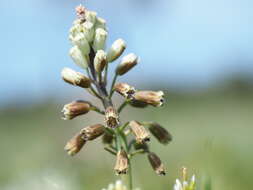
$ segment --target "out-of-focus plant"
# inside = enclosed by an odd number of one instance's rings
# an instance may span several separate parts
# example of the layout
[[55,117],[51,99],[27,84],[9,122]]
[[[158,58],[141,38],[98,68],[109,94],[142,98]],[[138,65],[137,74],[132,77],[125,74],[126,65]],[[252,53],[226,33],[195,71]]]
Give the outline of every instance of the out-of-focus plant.
[[[104,188],[101,190],[127,190],[127,188],[123,183],[121,180],[117,180],[115,184],[112,183],[108,185],[108,188]],[[141,190],[139,188],[135,188],[137,189],[133,189],[136,190]]]
[[[169,143],[172,139],[171,134],[164,128],[156,122],[129,121],[125,123],[121,123],[120,118],[120,114],[127,105],[139,108],[144,108],[149,105],[156,107],[162,106],[164,102],[164,93],[161,91],[145,91],[137,90],[132,86],[126,83],[116,83],[117,78],[125,74],[139,63],[139,57],[132,53],[123,56],[114,73],[114,76],[111,84],[108,89],[108,69],[111,63],[119,58],[123,53],[126,48],[126,44],[124,40],[120,39],[116,40],[106,52],[105,47],[106,41],[108,34],[105,20],[97,16],[96,12],[90,11],[81,5],[76,8],[77,18],[74,22],[70,30],[69,38],[73,46],[70,50],[70,55],[76,64],[86,71],[86,75],[68,68],[62,69],[62,76],[63,80],[72,85],[84,88],[91,94],[102,102],[104,108],[102,109],[87,101],[77,100],[65,105],[63,109],[63,119],[70,120],[78,116],[84,115],[91,111],[104,115],[105,124],[96,124],[85,127],[80,131],[66,144],[65,148],[69,155],[74,155],[78,153],[85,144],[101,136],[104,144],[104,149],[110,153],[116,156],[116,163],[114,169],[117,174],[129,174],[129,190],[133,190],[131,164],[131,159],[139,153],[146,154],[151,166],[158,175],[165,175],[165,169],[160,159],[155,153],[151,152],[148,143],[150,140],[150,133],[161,143],[165,145]],[[112,99],[114,92],[118,93],[124,98],[124,102],[117,108],[115,107]]]
[[187,174],[187,170],[184,166],[182,169],[182,178],[181,182],[179,179],[176,179],[176,182],[174,186],[173,190],[196,190],[196,188],[195,175],[192,176],[190,180],[188,180]]

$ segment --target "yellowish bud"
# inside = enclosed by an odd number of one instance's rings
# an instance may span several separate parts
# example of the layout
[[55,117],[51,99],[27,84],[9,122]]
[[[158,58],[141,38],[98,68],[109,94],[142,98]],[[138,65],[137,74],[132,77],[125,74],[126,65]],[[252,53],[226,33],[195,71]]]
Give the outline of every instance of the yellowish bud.
[[78,47],[82,52],[83,55],[88,55],[90,52],[90,46],[84,34],[82,33],[77,33],[75,37],[74,36],[72,43],[73,41],[73,44],[78,46]]
[[96,28],[95,35],[95,36],[93,44],[93,48],[95,52],[99,50],[103,50],[104,49],[107,36],[107,32],[103,29],[102,28],[98,28],[97,30]]
[[107,60],[108,62],[112,62],[122,55],[122,54],[124,51],[126,47],[126,44],[124,40],[120,39],[119,39],[115,41],[112,45],[108,52]]
[[75,63],[75,64],[84,69],[86,69],[88,66],[88,57],[83,55],[81,51],[78,47],[79,46],[75,46],[70,49],[70,53],[69,53],[71,57]]
[[135,54],[131,53],[132,54],[129,54],[123,57],[120,64],[118,65],[116,70],[116,74],[121,75],[123,75],[133,68],[138,62],[138,58]]
[[84,75],[69,68],[64,68],[61,73],[63,80],[68,83],[73,85],[78,86],[85,88],[88,88],[89,87],[91,82],[90,79],[85,76]]

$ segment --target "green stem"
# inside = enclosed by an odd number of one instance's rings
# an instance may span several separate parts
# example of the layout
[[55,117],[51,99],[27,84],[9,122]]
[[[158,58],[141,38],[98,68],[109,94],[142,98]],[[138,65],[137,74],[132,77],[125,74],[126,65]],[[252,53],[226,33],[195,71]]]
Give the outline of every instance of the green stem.
[[129,102],[130,101],[126,100],[119,106],[118,111],[119,114],[123,109]]
[[112,96],[114,92],[114,90],[113,89],[118,76],[119,75],[115,74],[111,85],[110,94],[109,96],[110,100]]
[[100,110],[98,107],[94,106],[92,106],[91,109],[92,110],[100,114],[104,115],[105,113],[105,112]]

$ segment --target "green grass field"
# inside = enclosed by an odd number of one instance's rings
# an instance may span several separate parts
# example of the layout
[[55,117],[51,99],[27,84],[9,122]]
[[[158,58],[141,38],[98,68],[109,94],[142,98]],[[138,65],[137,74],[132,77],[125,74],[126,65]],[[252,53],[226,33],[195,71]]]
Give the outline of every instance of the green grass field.
[[[252,135],[253,131],[253,92],[242,92],[238,90],[225,90],[221,92],[217,91],[196,94],[182,95],[168,92],[166,95],[167,101],[164,107],[160,108],[137,109],[128,107],[121,116],[122,121],[133,119],[143,121],[157,121],[168,129],[173,135],[173,141],[167,146],[160,145],[153,137],[151,141],[151,149],[161,157],[167,169],[166,177],[158,177],[152,170],[145,155],[139,155],[133,161],[134,183],[136,187],[140,187],[145,190],[171,190],[175,180],[179,175],[180,168],[186,165],[190,174],[196,173],[198,190],[209,190],[210,187],[202,188],[210,181],[212,190],[236,190],[241,189],[248,190],[253,189],[253,153],[252,149],[253,145]],[[60,119],[60,112],[62,105],[47,102],[43,105],[37,105],[26,108],[11,108],[0,111],[0,147],[1,151],[0,176],[0,190],[46,189],[99,190],[116,180],[113,169],[115,160],[113,156],[104,151],[99,139],[85,145],[82,151],[74,157],[68,156],[63,148],[68,139],[81,128],[87,125],[102,122],[103,118],[95,113],[89,114],[71,121],[64,121]]]

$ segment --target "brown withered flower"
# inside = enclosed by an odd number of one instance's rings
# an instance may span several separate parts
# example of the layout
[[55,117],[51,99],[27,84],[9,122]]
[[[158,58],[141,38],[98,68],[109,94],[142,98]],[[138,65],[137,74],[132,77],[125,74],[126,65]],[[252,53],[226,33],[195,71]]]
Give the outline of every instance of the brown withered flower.
[[69,68],[65,68],[63,69],[61,74],[64,81],[68,83],[73,85],[78,86],[85,88],[89,88],[91,83],[90,79],[85,76],[84,75]]
[[167,144],[172,140],[172,135],[164,128],[159,124],[155,122],[151,122],[147,124],[149,125],[148,126],[150,131],[156,138],[159,142],[166,145]]
[[148,104],[144,102],[133,99],[131,99],[129,103],[132,107],[139,108],[144,108],[148,106]]
[[134,99],[139,101],[144,102],[153,106],[157,107],[162,106],[164,102],[164,97],[163,99],[164,93],[161,91],[156,92],[154,91],[140,91],[136,92],[133,96]]
[[105,120],[107,127],[112,128],[114,128],[118,126],[119,124],[119,117],[117,111],[111,106],[110,106],[106,109],[105,114]]
[[100,124],[98,124],[94,125],[88,126],[84,128],[81,130],[82,138],[87,141],[93,140],[102,135],[103,134],[104,134],[105,127],[104,126]]
[[127,99],[131,98],[131,97],[135,92],[135,91],[134,87],[131,86],[126,83],[118,83],[114,86],[114,90],[126,98],[129,98]]
[[148,155],[148,159],[150,163],[150,164],[154,170],[158,175],[166,175],[164,167],[160,159],[155,153],[151,152],[149,152]]
[[65,120],[70,120],[80,115],[82,115],[88,113],[90,111],[91,105],[90,103],[85,101],[79,100],[77,100],[65,105],[64,106],[62,110],[63,118]]
[[150,141],[150,137],[149,133],[145,128],[145,127],[138,122],[136,121],[132,121],[129,123],[129,127],[130,126],[132,131],[135,136],[137,143],[143,143],[147,141]]
[[126,174],[128,169],[129,163],[128,165],[128,160],[127,153],[123,150],[119,150],[121,151],[118,151],[116,158],[116,163],[114,169],[116,173],[116,174],[120,175],[118,174]]
[[73,156],[79,152],[86,142],[87,141],[82,138],[82,134],[81,133],[77,133],[79,134],[76,134],[73,138],[69,140],[65,146],[65,148],[64,148],[68,153],[69,155]]

